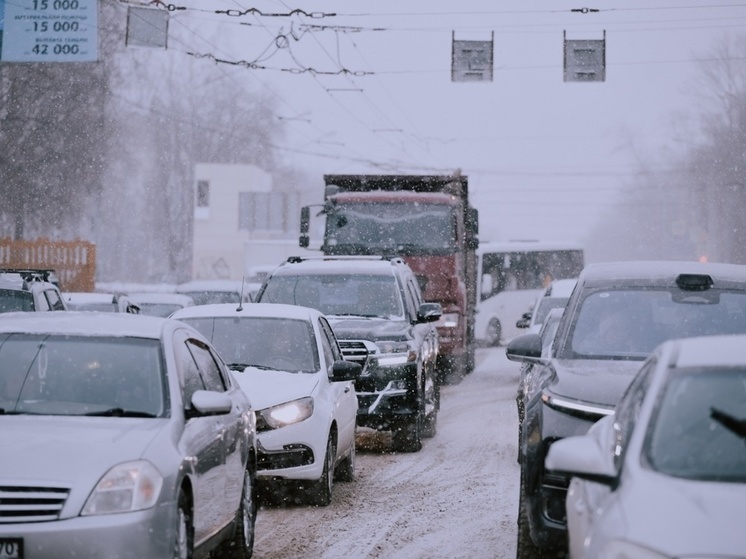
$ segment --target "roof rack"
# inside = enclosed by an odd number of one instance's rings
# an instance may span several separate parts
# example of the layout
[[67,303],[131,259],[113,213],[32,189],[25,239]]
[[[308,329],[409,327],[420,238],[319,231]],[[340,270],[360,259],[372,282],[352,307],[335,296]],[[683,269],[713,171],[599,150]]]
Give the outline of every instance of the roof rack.
[[291,256],[287,258],[287,263],[299,263],[305,261],[340,260],[360,260],[383,261],[390,261],[398,263],[404,263],[403,259],[398,255],[394,254],[382,254],[380,255],[331,255],[309,256]]
[[33,281],[43,282],[58,283],[58,279],[54,269],[32,268],[0,268],[0,274],[18,274],[25,282],[35,282]]

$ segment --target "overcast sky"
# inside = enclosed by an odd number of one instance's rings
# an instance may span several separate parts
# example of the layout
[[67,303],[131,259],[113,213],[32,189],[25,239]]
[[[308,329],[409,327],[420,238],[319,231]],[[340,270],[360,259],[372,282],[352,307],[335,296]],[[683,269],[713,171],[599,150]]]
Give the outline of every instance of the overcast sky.
[[[746,2],[733,0],[632,0],[577,3],[553,0],[332,0],[304,1],[190,0],[173,4],[196,9],[172,12],[168,49],[209,55],[224,61],[253,63],[258,69],[223,64],[227,79],[245,81],[247,89],[274,96],[287,133],[279,144],[282,159],[319,177],[324,173],[443,173],[459,169],[467,176],[479,210],[482,240],[545,238],[584,241],[594,223],[615,200],[620,188],[638,168],[638,161],[689,142],[672,125],[681,116],[698,111],[690,92],[698,61],[706,57],[723,36],[741,34],[746,28]],[[563,40],[599,39],[606,39],[606,80],[602,83],[563,82]],[[494,32],[494,80],[459,84],[451,81],[452,40],[491,40]],[[296,9],[312,15],[287,15]],[[214,10],[231,10],[229,14],[213,14]]]

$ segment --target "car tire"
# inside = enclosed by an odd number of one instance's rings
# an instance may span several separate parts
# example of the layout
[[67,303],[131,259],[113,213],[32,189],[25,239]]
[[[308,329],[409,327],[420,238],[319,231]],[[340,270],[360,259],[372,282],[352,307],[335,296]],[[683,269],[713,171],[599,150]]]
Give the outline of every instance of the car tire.
[[321,476],[307,491],[308,503],[317,506],[327,506],[331,503],[334,477],[334,461],[336,453],[335,444],[332,435],[330,435],[327,443],[326,452],[324,458],[324,466]]
[[356,447],[354,439],[349,453],[336,467],[334,476],[335,480],[343,482],[351,482],[355,480],[355,469]]
[[491,346],[496,347],[500,345],[501,337],[501,324],[498,318],[492,318],[489,322],[486,329],[485,339],[488,345]]
[[393,446],[395,451],[408,452],[417,452],[421,450],[422,446],[423,416],[423,412],[421,409],[416,417],[410,421],[399,426],[393,433]]
[[179,495],[177,509],[177,516],[176,535],[174,543],[174,559],[191,559],[193,555],[194,535],[194,531],[192,519],[191,504],[189,498],[185,492],[181,491]]
[[422,437],[426,438],[430,438],[434,437],[437,433],[437,419],[438,413],[437,409],[432,411],[430,415],[425,418],[423,425],[422,433]]
[[525,486],[524,482],[523,469],[521,469],[518,511],[517,528],[517,548],[516,559],[542,559],[550,556],[542,554],[542,550],[535,545],[531,539],[528,515],[528,503],[525,497]]
[[252,558],[255,535],[255,527],[257,515],[257,494],[255,478],[251,471],[245,470],[242,493],[239,508],[236,514],[236,524],[234,533],[232,538],[220,544],[216,550],[215,557],[219,559],[248,559]]

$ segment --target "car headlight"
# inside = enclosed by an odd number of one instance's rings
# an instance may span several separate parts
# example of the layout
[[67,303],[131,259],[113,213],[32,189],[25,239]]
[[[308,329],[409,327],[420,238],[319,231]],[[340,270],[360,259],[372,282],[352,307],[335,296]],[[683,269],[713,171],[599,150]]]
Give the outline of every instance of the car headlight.
[[417,360],[417,352],[411,348],[408,342],[404,341],[381,341],[376,343],[380,352],[377,356],[378,366],[387,366],[402,365]]
[[598,559],[672,559],[667,555],[662,554],[650,549],[631,542],[616,540],[605,545]]
[[153,465],[146,461],[140,460],[117,465],[110,469],[100,480],[89,497],[82,511],[82,515],[92,515],[139,511],[153,507],[158,500],[163,483],[163,477]]
[[307,397],[285,403],[261,410],[257,411],[257,430],[262,431],[277,429],[301,422],[311,416],[314,410],[314,401],[312,397]]
[[435,327],[455,328],[459,325],[459,313],[443,313],[439,319],[435,323]]

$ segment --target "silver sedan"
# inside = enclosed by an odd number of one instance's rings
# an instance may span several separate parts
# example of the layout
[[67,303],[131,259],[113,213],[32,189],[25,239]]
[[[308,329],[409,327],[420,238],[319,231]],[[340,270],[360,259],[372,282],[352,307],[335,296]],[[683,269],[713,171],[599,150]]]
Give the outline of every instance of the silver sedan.
[[566,500],[570,558],[619,559],[629,557],[649,559],[722,557],[746,558],[746,533],[743,529],[743,508],[746,498],[746,335],[731,335],[693,338],[669,341],[661,345],[644,364],[611,416],[599,420],[586,435],[565,438],[551,445],[545,462],[546,468],[573,476]]
[[252,552],[257,507],[255,497],[256,448],[255,415],[246,395],[237,385],[210,343],[195,330],[176,320],[126,314],[70,313],[11,313],[0,319],[0,542],[0,556],[6,559],[59,559],[65,557],[159,559],[201,557],[212,551],[212,557],[249,558]]

